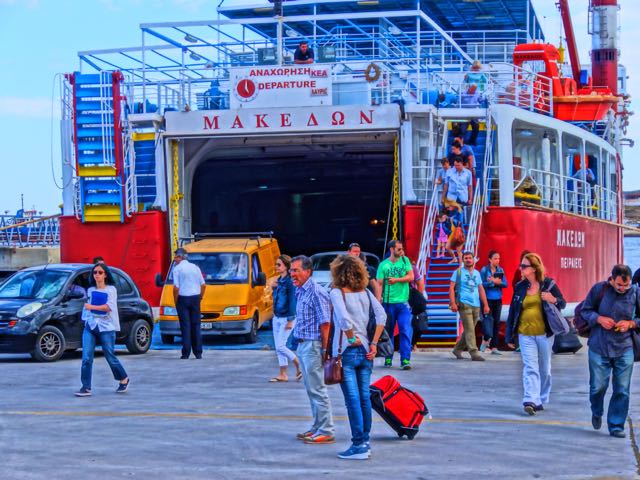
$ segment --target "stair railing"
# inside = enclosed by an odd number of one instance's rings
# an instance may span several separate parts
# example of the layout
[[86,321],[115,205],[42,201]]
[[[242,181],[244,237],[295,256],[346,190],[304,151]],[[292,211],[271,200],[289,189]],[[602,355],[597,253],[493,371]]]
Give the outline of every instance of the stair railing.
[[[433,163],[434,167],[431,171],[431,182],[426,181],[426,185],[432,184],[432,193],[427,207],[427,196],[425,191],[425,202],[424,206],[420,247],[418,259],[416,265],[418,270],[424,279],[426,276],[426,267],[431,254],[434,227],[439,209],[440,201],[440,192],[435,182],[435,178],[437,174],[437,161],[439,151],[446,151],[446,135],[440,135],[440,128],[442,128],[441,119],[436,119],[431,122],[430,141],[430,146],[433,151]],[[435,139],[432,130],[436,129]]]
[[425,211],[423,215],[422,231],[419,255],[416,266],[423,278],[425,278],[427,261],[430,257],[432,247],[434,226],[439,207],[439,191],[435,183],[428,207],[427,208],[425,200]]
[[489,185],[490,177],[489,172],[491,169],[493,161],[493,152],[492,145],[493,133],[491,112],[488,108],[486,122],[486,131],[487,129],[484,157],[483,175],[482,180],[477,182],[474,195],[465,245],[465,250],[470,251],[477,255],[478,241],[483,214],[487,209],[489,202]]
[[137,185],[135,171],[135,151],[131,134],[128,127],[125,125],[122,134],[124,162],[124,171],[125,175],[124,182],[125,198],[126,202],[125,209],[126,214],[129,218],[133,213],[137,212]]
[[112,166],[114,163],[114,141],[113,124],[114,120],[113,113],[112,73],[108,71],[100,71],[100,106],[101,126],[103,154],[103,164]]

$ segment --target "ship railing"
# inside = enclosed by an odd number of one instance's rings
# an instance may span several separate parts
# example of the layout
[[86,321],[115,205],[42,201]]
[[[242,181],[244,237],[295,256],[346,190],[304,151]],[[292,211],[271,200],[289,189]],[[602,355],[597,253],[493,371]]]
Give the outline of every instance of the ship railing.
[[[605,220],[615,221],[617,217],[617,193],[598,184],[593,185],[584,180],[540,169],[529,168],[519,165],[513,165],[514,197],[517,205],[523,204],[536,205],[552,209]],[[488,170],[490,178],[488,189],[491,204],[498,204],[499,193],[498,188],[492,187],[492,182],[498,183],[499,174],[497,166]]]
[[0,245],[7,247],[32,247],[55,246],[59,245],[60,241],[58,215],[46,216],[20,217],[15,215],[0,215]]
[[430,75],[429,88],[423,95],[424,103],[433,103],[440,107],[473,108],[481,107],[493,104],[507,104],[538,113],[549,115],[553,112],[553,98],[550,79],[519,67],[509,64],[501,64],[492,69],[488,69],[477,72],[435,72]]

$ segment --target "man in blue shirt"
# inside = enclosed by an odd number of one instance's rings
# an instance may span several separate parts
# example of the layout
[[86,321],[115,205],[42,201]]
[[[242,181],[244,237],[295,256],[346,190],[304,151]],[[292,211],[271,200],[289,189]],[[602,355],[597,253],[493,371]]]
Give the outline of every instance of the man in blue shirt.
[[460,146],[460,154],[468,163],[468,169],[475,175],[475,157],[473,149],[469,145],[465,145],[464,140],[464,136],[461,134],[454,137],[454,143],[458,142]]
[[463,268],[456,269],[450,280],[449,295],[451,311],[459,313],[463,326],[464,332],[456,344],[452,352],[457,359],[463,359],[462,352],[467,349],[473,361],[485,361],[478,351],[475,335],[475,328],[480,316],[480,303],[482,302],[484,315],[490,312],[480,273],[474,269],[475,259],[474,254],[467,250],[463,254]]
[[472,197],[472,175],[470,171],[464,168],[462,157],[458,156],[453,158],[454,164],[454,168],[447,170],[446,179],[443,190],[443,196],[442,198],[443,204],[446,199],[456,202],[461,205],[465,205],[469,203]]
[[593,286],[584,301],[581,315],[587,320],[591,328],[588,342],[589,350],[590,396],[593,428],[597,430],[601,428],[604,409],[604,399],[611,375],[613,390],[609,405],[607,422],[610,435],[619,438],[625,438],[624,426],[628,414],[630,398],[630,386],[634,361],[633,343],[631,330],[640,328],[640,294],[637,286],[632,286],[632,278],[631,269],[626,265],[615,265],[612,270],[611,276],[607,282],[602,282]]
[[310,401],[313,418],[313,426],[305,432],[297,434],[298,439],[310,444],[326,444],[335,443],[334,428],[328,391],[324,381],[323,361],[327,350],[331,317],[330,301],[329,294],[311,278],[313,272],[312,267],[312,261],[307,256],[298,256],[292,259],[290,270],[291,278],[296,288],[296,322],[293,334],[298,342],[297,354],[302,368],[304,384]]

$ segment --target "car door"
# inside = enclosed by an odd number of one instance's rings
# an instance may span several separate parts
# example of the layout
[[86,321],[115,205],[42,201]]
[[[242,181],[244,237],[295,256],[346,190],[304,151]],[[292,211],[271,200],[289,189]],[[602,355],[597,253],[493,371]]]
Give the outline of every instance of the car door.
[[[88,271],[81,271],[75,273],[71,280],[66,287],[57,309],[52,318],[63,327],[67,347],[72,348],[80,348],[82,343],[82,335],[85,323],[82,319],[82,312],[84,305],[87,301],[86,294],[86,289],[88,285]],[[69,295],[72,291],[85,293],[83,298],[69,298]]]
[[127,337],[133,324],[137,319],[138,303],[138,299],[134,288],[124,276],[117,272],[113,272],[118,298],[118,310],[120,325],[120,332],[116,334],[118,339],[123,339]]
[[256,285],[259,275],[262,271],[260,259],[257,252],[251,255],[251,294],[250,292],[251,303],[254,304],[259,311],[259,323],[261,324],[266,321],[265,308],[265,300],[264,295],[265,287]]

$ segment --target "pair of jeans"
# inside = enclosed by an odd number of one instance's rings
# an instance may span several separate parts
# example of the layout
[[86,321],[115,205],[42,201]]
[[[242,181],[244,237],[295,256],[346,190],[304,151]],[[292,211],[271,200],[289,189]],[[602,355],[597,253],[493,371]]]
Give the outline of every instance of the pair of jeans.
[[483,317],[483,339],[486,341],[491,340],[489,346],[491,348],[497,348],[498,346],[499,329],[502,306],[502,300],[487,300],[491,312]]
[[188,357],[192,350],[196,357],[201,357],[203,348],[202,346],[201,325],[200,295],[190,296],[180,296],[179,294],[176,307],[180,325],[182,344],[182,357]]
[[290,330],[286,328],[288,322],[287,317],[282,317],[274,316],[272,319],[272,327],[275,347],[279,365],[281,367],[285,367],[296,358],[295,354],[287,347],[287,342],[293,330],[293,326]]
[[622,356],[613,358],[602,356],[590,349],[589,354],[590,389],[590,399],[592,414],[596,416],[602,417],[604,412],[604,399],[612,372],[613,373],[612,384],[613,390],[608,409],[607,420],[609,432],[620,431],[624,430],[624,424],[628,415],[630,396],[630,388],[634,359],[633,349],[627,350]]
[[536,405],[541,405],[549,403],[550,392],[552,387],[551,364],[551,356],[554,336],[548,337],[544,335],[530,336],[519,334],[519,343],[523,365],[523,404],[528,403],[532,403]]
[[458,306],[460,319],[463,325],[463,334],[454,347],[454,351],[462,352],[466,349],[471,355],[475,355],[478,350],[475,331],[476,329],[476,325],[479,321],[480,307],[474,307],[464,303],[460,303]]
[[345,400],[352,437],[352,444],[359,445],[368,442],[372,423],[372,414],[369,385],[374,362],[366,358],[367,350],[361,345],[357,347],[347,347],[342,354],[343,380],[340,384]]
[[[396,323],[398,326],[400,340],[399,344],[401,361],[404,360],[410,361],[411,357],[413,330],[412,327],[412,315],[408,303],[383,303],[384,309],[387,314],[386,329],[390,338],[393,339]],[[387,358],[392,360],[392,356]]]
[[300,361],[304,384],[309,398],[313,419],[313,424],[310,430],[318,434],[329,435],[334,436],[334,428],[330,402],[327,387],[324,382],[324,371],[322,361],[321,342],[318,340],[304,340],[298,344],[297,354]]
[[91,389],[92,377],[92,371],[96,342],[99,338],[102,350],[111,370],[115,380],[121,381],[128,377],[127,373],[115,354],[115,347],[116,331],[106,331],[100,332],[97,326],[93,330],[87,326],[85,326],[82,339],[82,354],[81,377],[82,388]]

